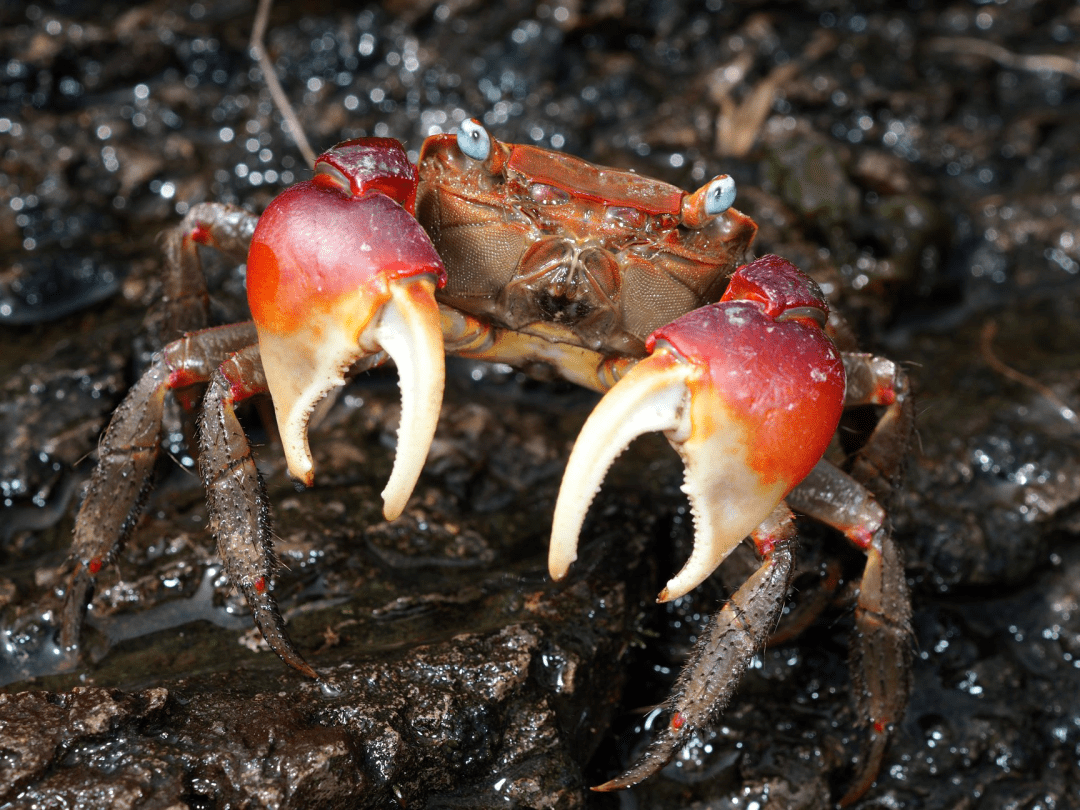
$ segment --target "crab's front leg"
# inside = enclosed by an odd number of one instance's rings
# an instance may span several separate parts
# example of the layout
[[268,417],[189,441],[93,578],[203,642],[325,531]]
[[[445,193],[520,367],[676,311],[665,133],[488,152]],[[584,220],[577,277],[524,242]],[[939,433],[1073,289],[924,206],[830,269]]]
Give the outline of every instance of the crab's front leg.
[[655,773],[694,731],[707,724],[725,705],[746,665],[764,642],[785,597],[793,558],[793,532],[784,498],[810,471],[824,452],[838,424],[844,401],[845,377],[841,355],[823,330],[828,309],[816,284],[783,259],[768,255],[736,271],[722,301],[687,314],[650,336],[647,345],[651,353],[612,387],[589,417],[572,451],[556,506],[549,562],[552,577],[561,579],[576,556],[577,537],[587,509],[611,463],[633,438],[647,431],[663,431],[685,463],[684,491],[689,499],[695,523],[695,544],[689,560],[660,593],[659,602],[678,598],[705,580],[744,538],[752,535],[763,560],[760,569],[717,614],[695,651],[670,700],[670,723],[636,767],[600,789],[627,787]]

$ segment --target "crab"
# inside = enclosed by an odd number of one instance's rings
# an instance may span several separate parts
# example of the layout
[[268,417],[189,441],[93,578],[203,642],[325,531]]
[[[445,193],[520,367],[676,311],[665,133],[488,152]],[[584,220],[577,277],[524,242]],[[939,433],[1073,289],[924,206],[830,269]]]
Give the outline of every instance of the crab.
[[[100,442],[98,462],[76,521],[61,641],[74,647],[94,580],[132,530],[149,491],[159,447],[165,394],[203,383],[199,460],[210,520],[228,576],[246,598],[263,637],[284,662],[310,678],[320,677],[293,646],[274,600],[270,506],[234,407],[254,395],[270,393],[289,473],[309,487],[315,480],[307,432],[314,407],[349,376],[391,360],[398,370],[402,404],[395,461],[382,497],[387,520],[401,516],[423,466],[436,429],[444,383],[444,353],[549,372],[604,394],[584,424],[570,455],[554,511],[549,558],[550,576],[563,579],[574,562],[584,517],[612,462],[636,436],[661,431],[683,460],[696,537],[690,557],[660,592],[658,601],[676,600],[703,582],[748,536],[761,560],[757,571],[730,597],[702,633],[668,700],[668,721],[633,768],[595,789],[624,789],[656,773],[693,734],[716,718],[778,620],[793,573],[796,539],[792,508],[837,529],[867,555],[858,597],[852,670],[858,706],[871,731],[852,787],[841,801],[849,804],[872,784],[910,689],[910,609],[902,562],[885,512],[871,489],[886,490],[912,430],[911,402],[904,372],[888,359],[839,350],[830,336],[828,306],[818,286],[786,260],[770,255],[744,264],[757,226],[734,208],[735,181],[722,174],[691,194],[666,183],[536,147],[500,143],[476,120],[425,141],[415,167],[395,139],[364,138],[343,142],[317,158],[314,177],[278,195],[261,217],[223,204],[201,203],[166,240],[168,305],[182,322],[206,312],[206,294],[197,247],[206,244],[245,261],[252,321],[194,331],[166,345],[120,405]],[[846,470],[824,459],[845,406],[881,405],[883,417]]]

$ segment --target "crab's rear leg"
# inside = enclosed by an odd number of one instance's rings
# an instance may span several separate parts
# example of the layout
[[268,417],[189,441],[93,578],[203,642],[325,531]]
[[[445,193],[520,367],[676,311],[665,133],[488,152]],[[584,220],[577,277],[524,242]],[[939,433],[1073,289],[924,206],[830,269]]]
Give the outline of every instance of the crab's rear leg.
[[76,562],[72,582],[66,593],[61,635],[62,646],[70,647],[77,643],[86,605],[95,577],[113,558],[134,527],[151,488],[153,475],[160,448],[164,399],[168,391],[207,381],[223,359],[257,340],[254,324],[246,322],[196,332],[171,343],[155,356],[151,365],[118,407],[98,446],[99,460],[76,519],[71,557]]
[[162,238],[165,261],[162,274],[162,296],[147,319],[147,326],[154,348],[159,348],[187,333],[203,329],[209,323],[210,301],[199,251],[199,245],[212,247],[239,263],[244,262],[258,217],[245,209],[229,204],[208,202],[194,205],[179,225],[164,232]]
[[[898,479],[913,430],[912,403],[905,373],[889,361],[867,355],[844,355],[849,380],[846,405],[874,404],[887,406],[867,445],[855,456],[850,475],[823,459],[788,497],[790,506],[844,533],[852,543],[864,550],[868,558],[860,584],[850,665],[859,715],[870,728],[870,740],[863,750],[852,785],[839,803],[845,807],[864,795],[878,775],[885,752],[906,709],[912,685],[912,645],[911,606],[901,553],[893,540],[886,513],[871,490],[889,492]],[[860,482],[865,475],[869,480],[867,486]]]
[[796,535],[790,510],[782,503],[751,535],[762,560],[760,566],[710,620],[678,677],[666,702],[667,722],[633,766],[621,775],[592,789],[598,791],[616,790],[633,786],[660,770],[694,734],[713,723],[726,706],[754,655],[763,647],[781,612],[793,572]]
[[851,475],[887,503],[890,495],[897,489],[903,474],[905,461],[914,433],[914,402],[906,373],[893,361],[873,355],[846,352],[843,356],[848,382],[845,406],[866,404],[884,406],[884,411],[864,445],[858,450],[849,465]]
[[892,538],[886,514],[868,489],[829,462],[822,460],[787,500],[794,508],[841,531],[868,555],[855,612],[856,624],[852,641],[850,665],[860,717],[870,726],[870,742],[864,748],[854,782],[840,802],[849,805],[863,795],[877,777],[885,751],[906,708],[911,688],[912,638],[910,599],[901,555]]

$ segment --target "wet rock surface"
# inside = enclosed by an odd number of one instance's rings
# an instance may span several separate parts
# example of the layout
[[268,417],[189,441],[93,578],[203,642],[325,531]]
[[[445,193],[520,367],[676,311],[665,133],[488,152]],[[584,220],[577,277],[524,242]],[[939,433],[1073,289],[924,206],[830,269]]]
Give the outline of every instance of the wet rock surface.
[[[296,643],[333,688],[325,690],[290,673],[264,648],[219,568],[189,450],[190,424],[173,414],[157,488],[132,539],[98,584],[78,658],[57,648],[56,632],[73,514],[103,425],[153,349],[141,322],[159,296],[157,234],[205,199],[258,209],[306,171],[246,50],[254,9],[249,2],[93,4],[6,5],[0,12],[0,536],[0,801],[16,806],[230,806],[825,807],[844,790],[862,736],[846,670],[852,586],[861,559],[839,539],[807,525],[793,611],[839,566],[835,602],[806,633],[770,646],[751,667],[724,718],[657,778],[616,798],[586,791],[621,768],[646,739],[647,708],[661,699],[705,619],[748,571],[752,555],[730,561],[706,587],[662,608],[651,599],[686,556],[692,534],[677,461],[660,439],[642,441],[617,465],[586,525],[583,555],[566,583],[550,584],[544,572],[548,525],[565,455],[594,397],[497,369],[451,362],[447,402],[426,472],[402,520],[383,522],[378,494],[389,470],[398,406],[392,371],[367,375],[345,390],[312,435],[319,485],[296,493],[256,409],[245,415],[273,501],[282,571],[274,588]],[[414,154],[425,135],[478,115],[499,139],[550,146],[695,189],[719,172],[737,179],[739,209],[759,220],[758,253],[779,252],[816,276],[865,347],[905,363],[919,398],[919,436],[892,513],[914,591],[916,664],[913,700],[864,807],[1066,807],[1080,805],[1080,521],[1080,158],[1077,154],[1080,18],[1074,3],[955,5],[932,7],[613,3],[393,4],[349,10],[314,1],[275,7],[267,47],[316,149],[365,133],[400,137]],[[242,318],[242,270],[206,257],[219,319]]]

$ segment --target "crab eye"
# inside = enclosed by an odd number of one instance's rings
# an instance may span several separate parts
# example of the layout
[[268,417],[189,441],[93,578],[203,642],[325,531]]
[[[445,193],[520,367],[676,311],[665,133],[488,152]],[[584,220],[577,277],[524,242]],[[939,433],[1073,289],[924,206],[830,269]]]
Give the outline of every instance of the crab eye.
[[462,153],[476,161],[485,161],[491,153],[491,138],[482,125],[475,118],[462,122],[457,135],[457,144]]
[[705,214],[712,216],[716,216],[727,210],[733,205],[736,195],[736,186],[734,181],[730,176],[722,175],[712,180],[707,189],[705,199]]

